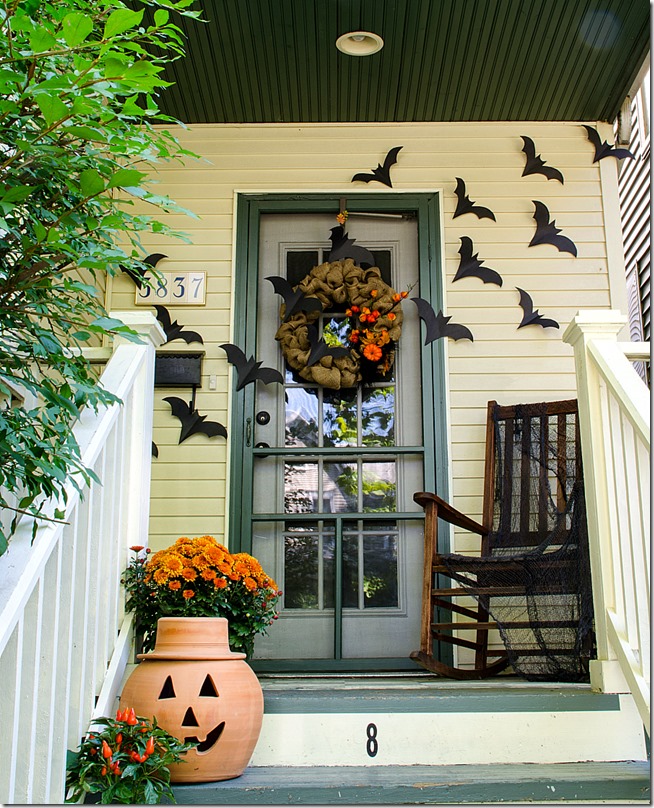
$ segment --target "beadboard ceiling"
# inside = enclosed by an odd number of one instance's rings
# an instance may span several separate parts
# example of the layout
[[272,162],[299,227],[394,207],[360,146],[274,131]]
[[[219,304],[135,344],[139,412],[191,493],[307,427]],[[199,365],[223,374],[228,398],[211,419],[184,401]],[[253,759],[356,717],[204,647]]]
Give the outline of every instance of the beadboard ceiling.
[[[162,110],[187,123],[296,122],[527,121],[613,121],[648,54],[650,0],[197,0],[206,23],[183,20],[182,27],[188,39],[188,56],[168,66],[167,78],[176,83],[162,95]],[[334,43],[341,34],[359,30],[371,31],[384,39],[382,51],[363,58],[339,53]]]

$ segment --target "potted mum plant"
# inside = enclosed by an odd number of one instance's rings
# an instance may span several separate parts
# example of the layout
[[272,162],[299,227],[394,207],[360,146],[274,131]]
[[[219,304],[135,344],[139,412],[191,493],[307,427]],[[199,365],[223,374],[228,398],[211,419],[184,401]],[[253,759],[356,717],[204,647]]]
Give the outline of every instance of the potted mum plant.
[[150,554],[149,550],[139,546],[130,547],[134,554],[123,578],[127,593],[126,608],[135,612],[136,633],[143,651],[151,651],[155,646],[157,622],[161,617],[221,617],[229,620],[229,644],[232,651],[243,652],[251,659],[256,634],[265,633],[277,617],[276,605],[281,594],[274,580],[264,572],[258,560],[246,553],[232,554],[211,535],[192,538],[181,537],[166,549]]
[[170,786],[170,765],[184,762],[183,754],[196,745],[182,742],[157,725],[156,719],[150,720],[136,716],[132,707],[117,711],[116,719],[102,718],[94,720],[92,729],[82,741],[76,752],[69,751],[66,781],[66,803],[76,803],[86,797],[88,801],[104,804],[157,804],[164,798],[176,802]]

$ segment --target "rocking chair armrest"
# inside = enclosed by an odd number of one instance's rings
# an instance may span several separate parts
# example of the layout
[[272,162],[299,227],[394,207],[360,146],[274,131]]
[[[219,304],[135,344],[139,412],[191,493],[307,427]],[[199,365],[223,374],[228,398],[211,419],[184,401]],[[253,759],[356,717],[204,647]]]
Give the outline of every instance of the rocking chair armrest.
[[488,530],[479,523],[459,511],[437,495],[430,492],[417,492],[413,498],[415,502],[425,508],[431,504],[435,506],[437,512],[437,516],[446,522],[478,534],[482,536],[488,535]]

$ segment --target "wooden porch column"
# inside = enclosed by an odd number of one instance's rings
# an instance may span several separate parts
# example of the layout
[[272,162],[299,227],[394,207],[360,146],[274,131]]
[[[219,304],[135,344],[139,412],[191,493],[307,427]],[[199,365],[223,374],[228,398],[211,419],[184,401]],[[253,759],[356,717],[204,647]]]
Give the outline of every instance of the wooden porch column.
[[563,341],[571,345],[574,350],[585,488],[597,649],[597,659],[590,662],[591,687],[601,692],[626,693],[630,691],[608,638],[606,610],[615,608],[614,576],[616,553],[612,541],[618,534],[612,521],[617,517],[609,510],[609,497],[605,474],[606,462],[603,435],[596,430],[602,423],[602,406],[599,393],[599,375],[595,364],[588,356],[589,341],[602,340],[617,342],[618,335],[628,321],[627,317],[617,310],[593,311],[579,311],[562,336]]
[[[130,538],[127,546],[134,544],[148,545],[149,524],[154,388],[155,349],[166,341],[165,333],[151,311],[129,311],[111,312],[110,316],[120,320],[139,334],[146,350],[146,360],[132,391],[132,420],[128,427],[130,438],[127,448],[130,484],[127,488],[128,501],[123,504],[122,511],[126,533]],[[124,337],[117,335],[114,339],[114,352],[123,344],[132,344]]]

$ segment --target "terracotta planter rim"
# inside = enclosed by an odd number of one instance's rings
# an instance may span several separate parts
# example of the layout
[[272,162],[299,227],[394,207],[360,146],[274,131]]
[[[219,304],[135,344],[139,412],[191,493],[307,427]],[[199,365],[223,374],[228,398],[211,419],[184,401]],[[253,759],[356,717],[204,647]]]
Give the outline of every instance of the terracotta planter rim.
[[[246,659],[246,653],[230,651],[228,640],[228,622],[227,618],[207,617],[171,617],[158,620],[157,637],[154,650],[145,654],[138,654],[136,658],[142,661],[171,660],[207,660]],[[203,626],[202,632],[198,632],[198,626]]]

